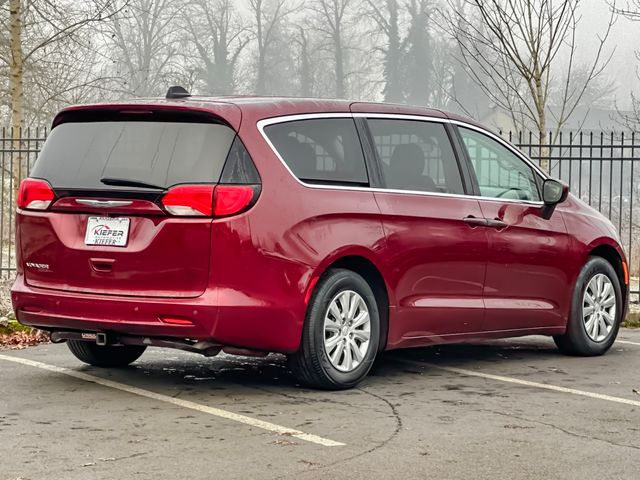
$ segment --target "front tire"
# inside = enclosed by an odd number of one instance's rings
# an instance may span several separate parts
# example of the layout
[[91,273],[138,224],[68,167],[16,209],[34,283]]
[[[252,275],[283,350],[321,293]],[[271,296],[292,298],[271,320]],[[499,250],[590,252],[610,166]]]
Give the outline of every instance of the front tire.
[[75,340],[68,340],[67,345],[72,354],[81,361],[93,366],[107,368],[117,368],[125,367],[137,360],[146,350],[146,346],[129,345],[117,346],[100,346],[92,342]]
[[571,311],[566,333],[562,335],[554,336],[554,340],[560,351],[568,355],[591,356],[602,355],[608,351],[616,339],[622,318],[623,300],[619,279],[611,264],[601,257],[590,257],[578,276],[572,299]]
[[288,357],[289,365],[297,379],[303,384],[315,388],[334,390],[350,388],[359,383],[368,373],[375,359],[378,348],[380,332],[380,316],[374,293],[364,278],[351,270],[341,269],[331,269],[319,281],[310,300],[303,330],[300,350]]

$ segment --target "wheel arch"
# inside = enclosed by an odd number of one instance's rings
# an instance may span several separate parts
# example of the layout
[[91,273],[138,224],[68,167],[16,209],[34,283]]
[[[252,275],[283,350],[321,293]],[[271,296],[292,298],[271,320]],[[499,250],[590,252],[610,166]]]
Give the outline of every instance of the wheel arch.
[[[352,252],[338,257],[333,258],[318,269],[313,278],[318,279],[324,274],[331,269],[340,268],[350,270],[362,276],[372,289],[376,299],[380,316],[380,332],[379,351],[385,350],[387,342],[389,327],[389,316],[391,301],[388,287],[380,269],[373,260],[359,253]],[[315,287],[315,281],[311,287],[311,291]]]
[[619,247],[614,246],[607,243],[602,243],[602,244],[592,247],[588,254],[590,256],[596,256],[604,259],[611,265],[617,274],[626,304],[629,291],[628,278],[629,278],[628,265],[624,253],[621,252]]

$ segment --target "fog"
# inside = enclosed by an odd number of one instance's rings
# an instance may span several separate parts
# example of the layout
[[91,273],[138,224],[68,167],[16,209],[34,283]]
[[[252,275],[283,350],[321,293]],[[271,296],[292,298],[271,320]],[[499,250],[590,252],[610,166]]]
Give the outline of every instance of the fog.
[[[512,130],[636,130],[638,109],[634,96],[640,96],[637,50],[640,43],[640,23],[612,11],[611,0],[517,0],[512,20],[491,26],[491,12],[508,8],[504,0],[74,0],[22,2],[18,17],[10,15],[8,0],[0,0],[0,121],[7,127],[47,125],[56,111],[69,104],[163,95],[169,85],[182,85],[194,94],[211,95],[247,94],[301,96],[409,103],[460,112],[484,122],[493,128]],[[534,12],[532,24],[542,26],[538,34],[542,52],[532,56],[529,50],[536,42],[518,35],[529,9]],[[562,32],[554,45],[548,45],[546,23]],[[640,11],[638,0],[622,4],[618,1],[619,8],[628,6],[634,15]],[[545,64],[544,48],[557,49],[557,54]],[[499,42],[515,35],[510,46]],[[479,5],[490,12],[483,18]]]
[[[612,28],[607,46],[608,52],[611,56],[611,60],[604,73],[604,77],[611,79],[614,83],[613,97],[621,109],[628,110],[632,108],[630,92],[640,93],[640,83],[637,75],[640,64],[636,57],[636,52],[640,45],[640,23],[632,21],[623,16],[615,16],[615,23]],[[595,34],[605,32],[611,10],[609,0],[587,0],[579,10],[581,18],[578,30],[578,40],[581,47],[580,60],[586,61],[590,50],[596,47]],[[622,3],[618,0],[618,4],[622,7]]]

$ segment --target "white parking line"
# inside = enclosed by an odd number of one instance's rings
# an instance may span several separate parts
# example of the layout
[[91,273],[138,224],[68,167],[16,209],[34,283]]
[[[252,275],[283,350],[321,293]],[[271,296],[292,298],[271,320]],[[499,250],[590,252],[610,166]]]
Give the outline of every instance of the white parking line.
[[640,343],[636,342],[627,341],[623,340],[616,340],[615,344],[616,343],[618,343],[631,345],[640,346]]
[[38,368],[65,375],[113,389],[171,404],[196,411],[269,431],[281,435],[286,435],[327,447],[343,446],[346,444],[272,423],[209,406],[196,403],[191,401],[175,398],[110,380],[105,379],[69,369],[22,358],[4,355],[0,354],[0,360],[7,361]]
[[502,376],[454,367],[443,366],[426,362],[415,361],[395,358],[395,360],[401,363],[410,364],[414,366],[422,366],[454,373],[462,375],[482,378],[497,381],[548,390],[575,395],[622,404],[640,407],[640,401],[580,390],[543,383],[533,382],[516,378]]

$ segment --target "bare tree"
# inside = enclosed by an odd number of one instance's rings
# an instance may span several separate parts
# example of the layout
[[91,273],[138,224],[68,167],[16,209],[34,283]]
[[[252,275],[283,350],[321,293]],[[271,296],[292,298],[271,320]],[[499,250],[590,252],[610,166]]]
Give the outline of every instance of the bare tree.
[[94,102],[98,98],[102,98],[111,93],[107,90],[110,79],[101,62],[101,57],[91,43],[78,40],[63,42],[48,47],[43,51],[42,58],[25,72],[26,103],[25,108],[26,113],[25,126],[33,125],[37,126],[46,125],[60,109],[71,104]]
[[235,91],[236,83],[236,71],[240,56],[250,39],[248,30],[237,11],[232,0],[193,0],[186,11],[184,17],[189,37],[197,52],[196,59],[204,65],[195,70],[202,71],[206,84],[208,94],[230,94]]
[[[489,100],[478,85],[478,82],[474,81],[465,67],[464,63],[457,58],[458,45],[456,41],[443,36],[440,41],[445,44],[444,52],[439,55],[446,55],[449,59],[448,63],[450,71],[450,81],[449,88],[446,90],[448,98],[446,99],[448,108],[453,109],[472,117],[480,118],[489,108]],[[465,0],[455,0],[454,9],[458,14],[456,18],[458,22],[462,22],[462,19],[466,18]],[[437,12],[434,16],[436,27],[441,27],[438,23],[438,17]],[[463,28],[460,24],[458,28]]]
[[618,7],[615,1],[610,1],[609,4],[613,12],[617,14],[621,15],[631,20],[640,21],[640,0],[627,0],[623,7]]
[[430,93],[429,100],[429,106],[436,108],[450,109],[452,103],[453,93],[455,86],[455,74],[457,73],[452,62],[452,45],[444,39],[440,38],[432,38],[430,44],[432,51],[432,65],[429,80]]
[[[61,63],[72,66],[74,59],[70,56],[65,57],[56,56],[55,49],[63,45],[78,44],[79,32],[89,25],[103,21],[119,8],[116,0],[77,1],[72,4],[64,5],[48,0],[6,0],[0,4],[4,8],[8,8],[8,15],[2,19],[2,33],[0,33],[0,62],[8,67],[8,82],[10,113],[10,125],[12,132],[12,144],[14,150],[19,150],[20,132],[25,123],[25,78],[46,64]],[[21,160],[16,159],[14,173],[16,179],[21,177]],[[76,85],[72,83],[63,87],[67,91]],[[42,79],[36,79],[36,85],[43,85]]]
[[[630,93],[631,101],[631,113],[622,113],[622,125],[634,131],[640,130],[640,99],[632,92]],[[618,15],[625,17],[630,20],[636,22],[640,22],[640,0],[632,0],[626,2],[623,7],[618,8],[614,2],[609,2],[612,12]],[[640,50],[636,50],[635,55],[637,60],[640,61]],[[636,73],[637,78],[640,80],[640,74]]]
[[170,83],[180,83],[176,72],[180,69],[175,64],[179,57],[179,39],[176,34],[179,27],[175,21],[181,6],[180,0],[128,0],[126,7],[104,24],[103,31],[106,42],[104,55],[108,63],[112,65],[113,75],[117,80],[114,90],[124,95],[143,96],[160,93]]
[[18,131],[21,129],[24,123],[24,94],[23,73],[25,56],[23,52],[22,38],[23,22],[23,14],[21,0],[10,0],[9,5],[9,56],[8,60],[9,68],[9,89],[11,97],[11,127],[16,140],[19,135]]
[[308,8],[316,13],[317,21],[315,24],[315,29],[325,36],[330,44],[333,55],[335,78],[335,94],[336,98],[344,98],[347,93],[346,82],[347,84],[346,76],[347,50],[348,50],[346,29],[348,20],[349,11],[355,4],[355,0],[315,0],[310,3]]
[[314,56],[317,50],[314,44],[314,40],[305,26],[301,25],[297,25],[292,38],[295,48],[294,57],[298,59],[298,63],[297,67],[299,82],[299,92],[301,96],[306,97],[314,96],[315,91],[317,68],[314,64]]
[[291,4],[291,0],[249,0],[249,6],[253,18],[254,36],[256,43],[257,56],[256,65],[256,77],[255,90],[258,94],[267,92],[268,74],[268,68],[274,66],[269,64],[268,60],[270,55],[276,55],[282,52],[276,52],[274,46],[282,32],[283,23],[287,16],[296,11],[297,6]]
[[[574,74],[576,67],[576,30],[580,20],[577,11],[582,0],[462,0],[465,10],[455,9],[454,0],[447,0],[452,12],[445,15],[445,25],[457,42],[461,58],[471,76],[494,103],[507,112],[514,112],[514,122],[519,115],[541,133],[541,143],[546,141],[545,133],[549,125],[549,115],[554,120],[556,135],[578,107],[588,87],[603,71],[611,57],[604,54],[605,45],[614,21],[612,15],[603,34],[598,36],[598,44],[586,69],[587,74],[576,81]],[[554,87],[558,93],[559,102],[550,109],[549,99]]]

